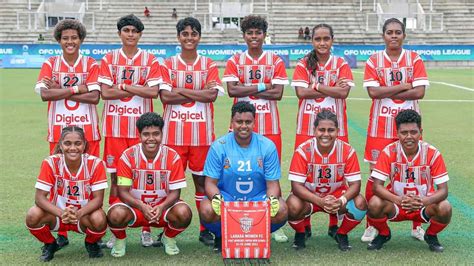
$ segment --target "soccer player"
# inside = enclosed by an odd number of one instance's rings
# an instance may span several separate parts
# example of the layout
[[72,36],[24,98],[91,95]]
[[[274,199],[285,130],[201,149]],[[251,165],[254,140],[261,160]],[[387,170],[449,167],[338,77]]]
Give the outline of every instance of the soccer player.
[[[270,139],[276,146],[279,160],[281,160],[281,150],[282,148],[280,122],[277,101],[281,100],[283,92],[284,86],[289,83],[287,77],[284,63],[282,59],[273,53],[263,50],[263,45],[267,32],[268,24],[266,20],[259,16],[249,15],[244,18],[241,24],[241,30],[243,34],[243,38],[247,45],[247,51],[236,54],[229,59],[227,63],[223,79],[227,84],[228,93],[230,97],[234,97],[234,103],[240,101],[248,101],[256,107],[255,132],[260,134]],[[272,235],[277,242],[285,242],[289,240],[282,230],[279,230]]]
[[[368,220],[379,232],[375,239],[369,243],[368,250],[379,250],[391,237],[391,232],[387,224],[387,220],[396,222],[408,220],[426,223],[430,223],[423,238],[429,246],[430,250],[436,252],[441,252],[445,249],[439,242],[437,236],[450,222],[452,214],[452,207],[447,200],[448,192],[447,182],[449,178],[444,161],[440,153],[436,148],[421,140],[422,132],[421,117],[415,110],[404,110],[399,113],[396,118],[397,135],[399,140],[385,147],[379,157],[376,165],[371,175],[373,180],[373,196],[369,203]],[[384,185],[385,180],[389,180],[391,185],[389,190]]]
[[[429,84],[425,68],[422,60],[419,55],[412,51],[403,49],[403,42],[406,36],[405,31],[405,25],[397,19],[392,18],[385,21],[383,28],[383,38],[385,42],[385,50],[373,54],[366,63],[363,87],[368,89],[368,94],[372,99],[364,158],[370,164],[370,171],[372,171],[383,148],[389,144],[397,140],[395,121],[396,115],[402,110],[407,109],[411,109],[419,112],[419,105],[418,100],[424,97],[425,89]],[[423,241],[424,230],[419,222],[414,222],[413,225],[411,235],[418,240]],[[361,239],[363,242],[371,242],[377,233],[369,223]],[[369,177],[366,187],[366,198],[369,202],[372,195],[372,190],[373,180]]]
[[[198,211],[201,202],[204,197],[204,179],[203,172],[205,159],[210,146],[215,137],[214,132],[214,112],[213,103],[218,95],[224,95],[224,90],[218,75],[218,69],[216,63],[209,58],[198,55],[197,49],[201,36],[201,24],[197,19],[190,17],[179,20],[176,26],[177,32],[177,38],[181,46],[181,53],[166,59],[164,63],[163,74],[171,76],[171,92],[165,89],[160,91],[160,95],[164,108],[164,119],[163,144],[177,151],[181,158],[184,169],[189,165],[193,178],[195,190],[195,200]],[[213,235],[200,224],[200,231],[199,240],[206,245],[213,245]]]
[[281,173],[279,160],[276,148],[273,142],[254,131],[256,112],[254,104],[244,101],[239,101],[232,106],[231,124],[233,131],[216,140],[211,146],[207,156],[204,169],[206,198],[201,202],[200,216],[204,226],[210,230],[215,235],[214,246],[214,251],[220,251],[222,246],[221,232],[220,207],[221,201],[260,201],[269,200],[271,207],[271,232],[278,230],[287,221],[287,207],[281,196],[279,180]]
[[86,234],[85,241],[85,246],[90,258],[102,257],[103,253],[97,243],[105,233],[107,226],[106,216],[102,208],[104,191],[107,187],[107,182],[104,162],[97,157],[87,154],[88,144],[84,131],[79,127],[73,125],[63,128],[53,155],[49,156],[44,160],[36,183],[35,204],[28,212],[26,218],[26,224],[31,234],[44,244],[40,260],[45,262],[53,259],[55,252],[59,250],[59,246],[50,231],[73,231]]
[[[101,83],[102,97],[105,101],[102,124],[103,134],[105,138],[104,152],[103,157],[111,177],[111,189],[109,197],[109,204],[113,203],[117,197],[117,185],[116,164],[122,153],[127,148],[139,143],[138,135],[135,126],[137,120],[143,113],[153,111],[152,99],[158,97],[158,87],[161,83],[161,90],[168,87],[162,84],[161,66],[154,55],[138,48],[138,44],[145,26],[135,15],[127,15],[119,19],[117,23],[118,35],[122,42],[122,48],[114,50],[105,55],[101,62],[99,81]],[[141,239],[142,245],[146,247],[153,244],[149,228],[145,227],[142,232]],[[112,237],[107,244],[110,249],[113,244],[114,238]]]
[[[48,134],[47,139],[50,145],[50,154],[52,154],[59,141],[62,129],[67,126],[71,125],[75,125],[83,129],[89,146],[88,153],[95,156],[99,157],[100,143],[101,138],[98,126],[98,117],[96,107],[99,101],[100,91],[100,87],[97,81],[99,72],[99,67],[97,63],[93,58],[86,56],[80,55],[80,47],[86,36],[86,29],[82,23],[77,20],[66,19],[59,22],[54,29],[54,37],[61,47],[63,53],[59,56],[52,56],[43,64],[34,90],[40,95],[42,100],[48,102]],[[68,245],[67,232],[59,231],[57,241],[60,248],[64,246]]]
[[305,248],[305,218],[316,212],[325,212],[329,214],[335,214],[344,215],[341,227],[337,229],[334,237],[340,250],[347,251],[351,249],[347,235],[351,230],[359,224],[364,217],[367,209],[367,204],[364,198],[360,193],[361,181],[360,168],[355,150],[347,143],[337,137],[340,131],[338,127],[339,120],[336,115],[329,110],[324,109],[315,116],[313,131],[315,136],[299,145],[295,151],[290,166],[289,173],[292,189],[292,193],[287,200],[289,223],[296,232],[293,247],[297,249]]
[[[299,61],[295,69],[291,85],[295,88],[297,97],[299,98],[299,104],[297,120],[297,129],[295,141],[295,149],[304,142],[314,137],[315,133],[313,125],[317,114],[322,110],[326,109],[330,110],[337,115],[338,121],[338,133],[337,138],[348,143],[348,132],[346,108],[346,99],[351,88],[355,86],[351,70],[348,64],[343,58],[331,54],[331,50],[334,39],[334,35],[332,27],[326,24],[317,24],[312,31],[312,38],[313,50],[307,55]],[[328,233],[332,237],[334,237],[338,228],[338,224],[337,215],[329,214],[330,219]],[[306,223],[305,229],[307,236],[311,236],[311,226],[310,217],[305,219]]]
[[149,112],[144,114],[138,119],[136,124],[139,134],[140,143],[126,149],[120,158],[117,168],[118,180],[119,199],[111,205],[107,214],[108,222],[112,233],[117,237],[110,254],[115,257],[121,257],[125,255],[126,249],[126,228],[148,226],[165,228],[160,240],[164,246],[166,255],[175,255],[179,253],[179,249],[176,244],[175,237],[186,229],[192,219],[192,212],[188,205],[179,199],[181,188],[186,187],[185,175],[180,157],[174,150],[161,144],[164,121],[157,113]]

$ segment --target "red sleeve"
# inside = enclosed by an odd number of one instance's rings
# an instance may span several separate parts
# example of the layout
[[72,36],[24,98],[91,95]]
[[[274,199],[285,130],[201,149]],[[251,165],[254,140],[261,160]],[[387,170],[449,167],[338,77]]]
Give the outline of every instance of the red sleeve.
[[304,61],[306,59],[301,59],[297,64],[294,71],[293,76],[292,84],[290,84],[294,87],[301,87],[308,88],[309,84],[311,83],[310,78],[310,76],[308,70],[306,69],[306,65]]
[[351,147],[347,158],[346,159],[344,172],[346,180],[350,182],[361,180],[360,169],[360,168],[357,155],[354,149]]
[[434,183],[437,184],[443,183],[449,180],[449,179],[446,167],[442,156],[437,150],[436,153],[436,158],[434,158],[434,160],[431,164],[430,169],[431,167],[431,176],[433,180]]
[[40,172],[37,178],[37,182],[36,183],[35,188],[45,191],[50,191],[51,187],[55,186],[56,179],[53,173],[50,163],[52,163],[52,159],[48,158],[44,160],[43,161],[40,170]]
[[232,57],[227,61],[226,66],[224,73],[223,81],[225,82],[230,81],[234,81],[239,80],[239,76],[237,66],[235,61],[237,60],[237,56],[236,55]]
[[386,181],[389,177],[391,170],[391,162],[389,150],[389,146],[387,146],[381,153],[373,170],[371,174],[371,177],[384,181]]
[[149,61],[150,65],[150,72],[149,72],[147,77],[146,84],[151,87],[151,86],[155,86],[163,82],[162,73],[162,68],[157,59],[152,54],[148,54],[150,55]]
[[423,61],[419,55],[415,53],[413,53],[414,58],[415,57],[413,66],[413,86],[424,85],[429,85],[428,81],[428,77],[426,71]]
[[95,162],[96,166],[93,173],[92,172],[91,183],[91,191],[95,191],[107,188],[107,180],[105,167],[105,163],[101,160],[98,157]]
[[308,161],[305,154],[304,153],[303,148],[299,147],[294,153],[290,164],[289,173],[289,180],[291,181],[295,181],[300,183],[304,183],[307,179]]
[[342,58],[340,59],[344,62],[343,63],[339,71],[339,78],[343,78],[348,79],[352,81],[353,81],[353,75],[350,67],[348,63]]
[[88,74],[86,82],[86,84],[88,87],[89,91],[94,90],[100,90],[100,87],[98,86],[99,68],[99,67],[97,63],[94,59],[89,57],[89,60],[88,65],[90,66],[88,70]]
[[169,189],[172,190],[180,189],[186,186],[185,176],[183,166],[181,159],[177,153],[176,152],[173,156],[173,160],[169,160],[170,163],[169,168],[171,171],[169,179]]
[[275,60],[277,63],[275,67],[275,68],[272,79],[272,84],[279,84],[283,85],[288,84],[288,79],[284,62],[281,58],[274,54]]
[[112,86],[112,85],[117,82],[115,81],[111,71],[111,66],[109,60],[111,60],[112,54],[110,53],[105,55],[101,61],[99,73],[99,77],[98,79],[100,83],[106,84],[110,86]]
[[41,89],[43,88],[47,88],[45,84],[42,81],[42,79],[46,77],[51,79],[52,77],[52,64],[51,62],[53,61],[54,57],[52,57],[45,61],[42,66],[39,74],[37,80],[35,87],[35,92],[39,94]]
[[363,86],[364,88],[371,87],[376,87],[380,86],[380,82],[379,82],[377,73],[376,72],[375,65],[372,59],[375,57],[372,57],[368,59],[365,66],[364,77],[364,82]]
[[170,72],[169,60],[167,60],[164,62],[165,63],[160,65],[160,69],[162,78],[162,83],[159,88],[159,90],[166,90],[171,91],[172,89],[172,83],[170,75],[171,70]]
[[125,153],[123,153],[118,162],[117,167],[117,176],[133,179],[133,175],[131,167],[131,157],[130,157]]
[[217,65],[213,60],[209,59],[208,60],[208,70],[207,83],[211,81],[216,81],[218,85],[222,86],[222,83],[219,77],[219,73]]

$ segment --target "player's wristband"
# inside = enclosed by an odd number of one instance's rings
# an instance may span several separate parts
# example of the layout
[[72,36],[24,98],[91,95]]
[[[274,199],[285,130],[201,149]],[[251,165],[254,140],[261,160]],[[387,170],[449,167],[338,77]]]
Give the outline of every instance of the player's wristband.
[[78,94],[79,92],[79,87],[77,86],[73,86],[71,87],[70,87],[72,94]]
[[347,202],[347,198],[345,196],[341,196],[340,198],[339,196],[339,201],[340,199],[343,207]]
[[266,90],[266,86],[265,83],[258,83],[257,88],[258,92],[261,92]]

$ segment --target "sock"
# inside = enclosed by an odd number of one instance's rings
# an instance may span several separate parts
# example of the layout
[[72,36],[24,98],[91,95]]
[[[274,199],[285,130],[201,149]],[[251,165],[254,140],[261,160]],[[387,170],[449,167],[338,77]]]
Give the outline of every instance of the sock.
[[329,214],[329,227],[336,226],[338,225],[338,218],[336,214]]
[[440,232],[446,227],[447,227],[448,224],[444,224],[437,221],[433,219],[431,219],[430,222],[430,224],[426,231],[426,234],[433,236],[437,235]]
[[173,238],[175,237],[186,229],[187,228],[181,228],[179,229],[172,227],[173,226],[169,223],[168,222],[164,229],[164,235],[169,238]]
[[[204,193],[199,192],[195,192],[195,203],[199,214],[200,209],[200,205],[202,200],[204,199],[205,195]],[[201,233],[203,230],[204,232],[205,228],[202,224],[201,222],[200,224],[200,228],[199,229]]]
[[296,221],[290,221],[288,222],[293,229],[294,229],[296,233],[304,233],[305,231],[306,220],[304,219]]
[[45,225],[41,226],[43,227],[37,228],[32,228],[28,227],[29,230],[32,235],[36,237],[39,241],[44,243],[46,244],[50,244],[56,241],[53,235],[51,234],[49,226]]
[[412,226],[413,231],[415,229],[419,226],[421,226],[421,222],[413,221]]
[[98,242],[105,234],[106,232],[106,230],[100,231],[102,232],[97,232],[93,231],[88,228],[87,228],[85,232],[86,233],[85,242],[91,244]]
[[150,226],[143,226],[142,228],[142,232],[145,232],[146,231],[151,233],[151,229]]
[[377,229],[380,235],[384,236],[388,236],[390,234],[390,230],[387,223],[387,217],[377,219],[375,218],[368,217],[366,218],[370,221],[368,222]]
[[339,234],[346,235],[361,222],[357,220],[349,218],[347,214],[345,214],[342,222],[337,232]]
[[[366,184],[365,193],[365,197],[367,202],[367,204],[372,197],[373,195],[372,189],[373,185],[373,180],[369,177],[367,182]],[[366,219],[366,228],[370,226],[371,226],[369,219]]]
[[63,236],[67,238],[68,236],[68,231],[58,231],[57,235],[58,233],[58,236]]
[[122,228],[115,228],[109,227],[111,231],[117,239],[125,239],[126,237],[126,227]]

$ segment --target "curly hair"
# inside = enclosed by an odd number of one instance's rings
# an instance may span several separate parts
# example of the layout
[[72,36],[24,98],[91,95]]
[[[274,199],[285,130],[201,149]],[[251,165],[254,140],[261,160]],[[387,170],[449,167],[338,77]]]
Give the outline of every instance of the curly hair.
[[79,36],[79,38],[82,42],[85,38],[87,34],[86,28],[85,27],[80,21],[73,19],[64,19],[57,23],[57,24],[54,29],[53,34],[55,40],[59,42],[60,41],[62,36],[62,32],[65,30],[70,30],[68,29],[76,30]]
[[66,136],[67,135],[71,133],[75,133],[79,135],[80,139],[85,143],[85,147],[84,152],[85,154],[88,150],[88,146],[89,147],[88,143],[85,137],[85,134],[83,129],[77,126],[67,126],[62,129],[59,141],[58,142],[54,149],[53,154],[62,154],[62,151],[60,146],[62,142]]
[[[317,67],[318,61],[318,60],[315,48],[309,53],[305,56],[305,58],[307,63],[307,67],[308,71],[314,75]],[[331,38],[333,40],[334,36],[333,30],[331,26],[323,23],[324,24],[319,24],[315,26],[312,30],[312,40],[317,29],[322,28],[326,28],[329,30]]]
[[248,30],[253,28],[255,29],[259,29],[266,33],[268,28],[268,24],[265,18],[259,16],[253,15],[249,15],[245,17],[244,18],[241,23],[241,29],[242,33],[244,33]]
[[140,116],[140,117],[136,122],[136,126],[140,134],[142,132],[144,128],[148,127],[155,126],[161,129],[162,131],[164,125],[164,121],[162,117],[158,114],[154,112],[147,112]]
[[198,32],[201,37],[201,26],[200,22],[196,18],[190,17],[186,17],[186,18],[179,20],[176,26],[177,31],[177,35],[181,35],[179,34],[188,26],[190,26],[192,30]]
[[252,113],[252,114],[254,118],[256,114],[256,110],[254,105],[247,101],[239,101],[232,106],[231,112],[231,116],[232,118],[234,117],[236,113],[243,113],[248,112]]
[[422,120],[420,115],[415,111],[411,109],[407,109],[399,112],[395,119],[397,129],[399,129],[399,128],[401,124],[412,123],[416,123],[419,129],[421,129],[421,124]]
[[314,126],[315,128],[318,126],[320,121],[325,120],[333,121],[337,129],[338,127],[338,122],[336,114],[335,114],[331,111],[327,109],[324,109],[316,115],[316,118],[314,122]]
[[122,28],[126,26],[134,26],[137,30],[138,32],[142,32],[144,29],[144,25],[140,19],[134,15],[133,14],[129,14],[120,18],[119,19],[117,22],[117,27],[118,31],[121,31]]

